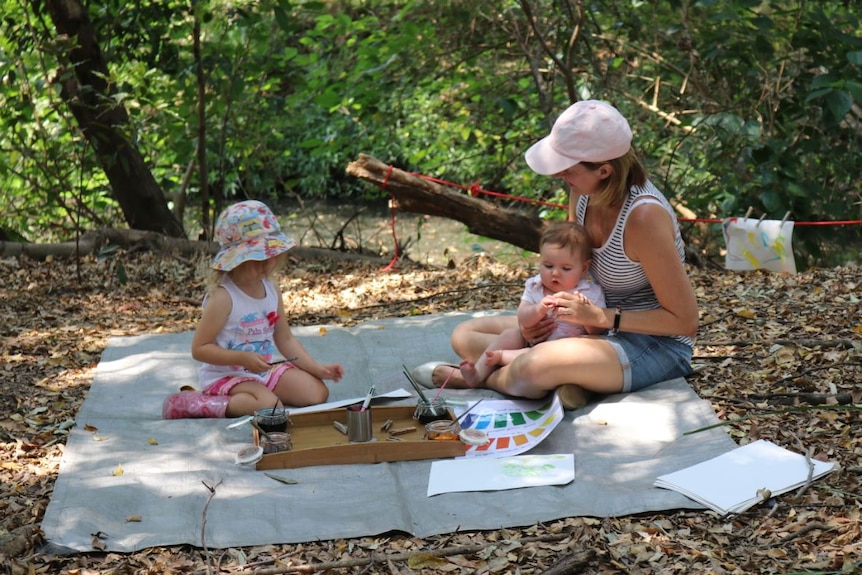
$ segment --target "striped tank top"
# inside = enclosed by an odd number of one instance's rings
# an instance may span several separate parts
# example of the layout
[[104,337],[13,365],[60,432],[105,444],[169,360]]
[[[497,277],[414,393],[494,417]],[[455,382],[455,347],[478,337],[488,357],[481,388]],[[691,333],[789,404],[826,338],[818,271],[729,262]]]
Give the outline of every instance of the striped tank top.
[[[676,250],[681,262],[684,262],[684,245],[674,211],[665,196],[648,180],[644,186],[634,186],[624,202],[611,233],[605,243],[600,247],[593,249],[590,273],[604,290],[607,306],[611,308],[619,307],[624,310],[647,310],[660,308],[659,302],[640,263],[628,258],[623,248],[623,234],[629,214],[635,206],[651,203],[661,205],[669,214],[674,222]],[[576,205],[575,220],[583,226],[588,202],[588,196],[580,196]],[[692,347],[692,338],[685,336],[673,336],[674,339]]]

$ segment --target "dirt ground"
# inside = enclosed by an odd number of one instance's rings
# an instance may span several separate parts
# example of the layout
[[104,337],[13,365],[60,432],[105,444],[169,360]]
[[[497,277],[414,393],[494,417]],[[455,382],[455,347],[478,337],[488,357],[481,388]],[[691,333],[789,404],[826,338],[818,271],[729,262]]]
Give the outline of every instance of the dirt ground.
[[[701,397],[710,400],[729,433],[739,444],[762,438],[817,459],[839,462],[841,469],[798,490],[769,500],[737,516],[721,517],[709,511],[682,511],[609,518],[572,517],[544,524],[485,532],[459,532],[421,539],[395,532],[353,539],[223,550],[176,546],[123,554],[99,552],[96,536],[93,552],[62,557],[42,552],[39,526],[57,475],[64,444],[109,336],[192,330],[198,317],[204,261],[118,250],[105,257],[73,261],[0,260],[0,402],[5,416],[0,423],[0,561],[5,573],[23,574],[290,573],[588,573],[849,573],[862,571],[862,438],[859,409],[862,398],[862,268],[816,269],[790,277],[759,272],[731,273],[715,267],[690,269],[702,315],[694,362],[698,372],[688,380]],[[534,259],[524,254],[486,255],[479,241],[433,239],[433,260],[426,254],[386,270],[387,257],[370,263],[339,260],[292,261],[280,281],[292,325],[353,324],[369,319],[482,308],[515,307]]]

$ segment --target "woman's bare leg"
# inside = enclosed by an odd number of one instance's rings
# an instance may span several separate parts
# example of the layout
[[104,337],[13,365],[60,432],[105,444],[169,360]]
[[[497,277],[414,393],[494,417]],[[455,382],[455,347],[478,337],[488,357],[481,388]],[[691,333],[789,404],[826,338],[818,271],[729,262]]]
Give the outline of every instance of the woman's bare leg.
[[457,325],[454,329],[450,338],[451,345],[456,354],[475,363],[481,359],[485,351],[504,330],[512,328],[517,329],[518,325],[516,316],[511,315],[507,316],[490,316],[470,319]]
[[514,362],[491,373],[485,383],[486,387],[507,395],[539,399],[563,384],[575,384],[589,391],[608,394],[619,392],[623,384],[623,371],[614,348],[606,340],[588,337],[573,337],[542,343],[516,358]]
[[[450,340],[451,345],[456,354],[463,359],[474,362],[483,361],[484,352],[492,342],[506,330],[511,328],[518,329],[517,316],[509,315],[507,316],[491,316],[469,319],[457,325],[453,330]],[[457,389],[470,387],[464,379],[459,369],[455,369],[453,374],[453,368],[448,366],[438,366],[432,374],[432,383],[439,388],[449,377],[447,388]]]

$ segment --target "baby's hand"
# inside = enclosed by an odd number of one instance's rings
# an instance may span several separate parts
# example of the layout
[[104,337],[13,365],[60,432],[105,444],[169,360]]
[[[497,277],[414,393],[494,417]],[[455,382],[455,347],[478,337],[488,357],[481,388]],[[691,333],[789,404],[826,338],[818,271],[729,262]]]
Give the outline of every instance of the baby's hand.
[[342,378],[344,374],[343,367],[339,364],[326,364],[322,366],[322,372],[319,378],[326,380],[331,380],[335,382],[339,382]]

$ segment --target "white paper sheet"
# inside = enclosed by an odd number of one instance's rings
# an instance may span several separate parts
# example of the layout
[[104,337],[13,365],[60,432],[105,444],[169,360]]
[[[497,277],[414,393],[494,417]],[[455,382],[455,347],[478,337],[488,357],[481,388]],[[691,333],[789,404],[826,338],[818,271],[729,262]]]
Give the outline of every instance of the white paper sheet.
[[[721,514],[740,513],[768,497],[779,495],[801,486],[809,479],[809,465],[804,456],[785,449],[766,440],[759,440],[699,464],[656,478],[655,486],[675,490],[703,504]],[[837,464],[813,460],[812,479],[816,479],[835,469]]]
[[496,491],[539,486],[564,485],[574,481],[575,476],[574,463],[574,454],[524,455],[496,458],[477,458],[434,461],[431,466],[427,497],[445,493],[476,491]]
[[795,259],[792,249],[792,237],[794,221],[764,220],[733,217],[723,220],[723,231],[726,247],[726,269],[740,271],[759,269],[764,269],[775,272],[796,273]]

